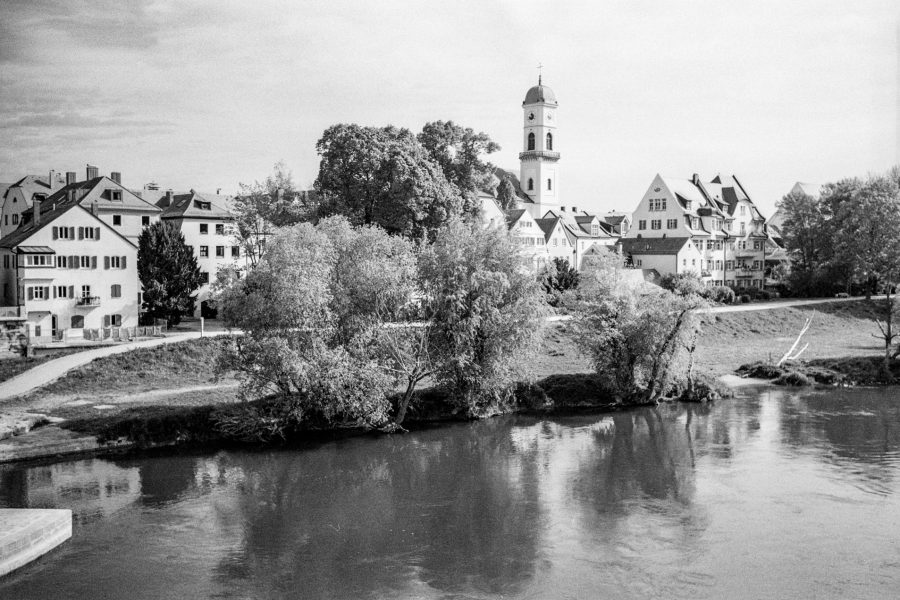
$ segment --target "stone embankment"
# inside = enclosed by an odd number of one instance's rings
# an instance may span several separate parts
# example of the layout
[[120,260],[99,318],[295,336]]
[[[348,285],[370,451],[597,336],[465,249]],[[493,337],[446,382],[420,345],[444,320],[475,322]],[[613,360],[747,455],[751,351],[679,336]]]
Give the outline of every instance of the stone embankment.
[[52,550],[70,538],[72,534],[72,511],[63,509],[0,509],[0,578],[25,565]]

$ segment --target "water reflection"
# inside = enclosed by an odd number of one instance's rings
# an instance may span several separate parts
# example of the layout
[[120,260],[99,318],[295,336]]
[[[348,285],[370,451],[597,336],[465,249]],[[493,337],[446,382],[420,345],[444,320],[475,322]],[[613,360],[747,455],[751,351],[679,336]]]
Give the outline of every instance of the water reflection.
[[[845,551],[889,557],[877,567],[847,560],[841,581],[893,585],[900,576],[900,561],[891,533],[897,521],[874,514],[900,514],[896,485],[900,439],[900,411],[890,392],[864,390],[804,394],[770,390],[713,406],[677,405],[605,415],[552,419],[512,418],[438,428],[402,436],[357,438],[298,449],[118,460],[88,460],[42,466],[0,468],[0,506],[53,506],[73,508],[79,525],[74,539],[57,554],[0,583],[1,597],[328,597],[739,597],[768,595],[765,585],[748,588],[745,581],[758,568],[778,583],[772,596],[817,592],[821,597],[841,597],[828,585],[834,557]],[[786,563],[779,555],[784,550],[794,558]]]

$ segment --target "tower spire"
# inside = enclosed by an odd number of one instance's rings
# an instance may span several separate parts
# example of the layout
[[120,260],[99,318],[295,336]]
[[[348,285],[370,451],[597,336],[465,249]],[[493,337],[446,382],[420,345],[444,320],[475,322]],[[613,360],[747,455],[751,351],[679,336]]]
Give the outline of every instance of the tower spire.
[[542,85],[542,70],[543,66],[542,63],[538,63],[540,64],[536,67],[539,71],[539,76],[538,85]]

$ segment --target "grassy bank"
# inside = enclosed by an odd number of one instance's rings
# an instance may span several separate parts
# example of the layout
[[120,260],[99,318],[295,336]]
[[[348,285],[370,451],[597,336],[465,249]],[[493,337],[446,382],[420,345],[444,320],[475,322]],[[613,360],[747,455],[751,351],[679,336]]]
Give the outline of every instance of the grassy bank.
[[25,357],[13,356],[6,358],[0,359],[0,381],[6,381],[30,369],[54,359],[67,355],[76,353],[91,349],[90,347],[83,348],[67,349],[58,351],[51,354],[35,357]]

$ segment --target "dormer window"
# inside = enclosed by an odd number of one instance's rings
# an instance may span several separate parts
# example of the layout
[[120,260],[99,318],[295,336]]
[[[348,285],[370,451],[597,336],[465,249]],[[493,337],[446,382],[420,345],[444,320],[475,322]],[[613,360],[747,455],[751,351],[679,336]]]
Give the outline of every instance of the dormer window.
[[690,211],[691,209],[692,211],[692,203],[690,200],[686,200],[685,203],[685,209]]
[[211,203],[207,201],[205,201],[195,200],[194,204],[197,209],[204,210],[211,210]]
[[117,202],[121,202],[122,200],[122,194],[121,190],[110,190],[109,193],[109,197],[110,201]]
[[592,224],[591,227],[591,235],[594,236],[599,236],[599,225],[597,224]]

